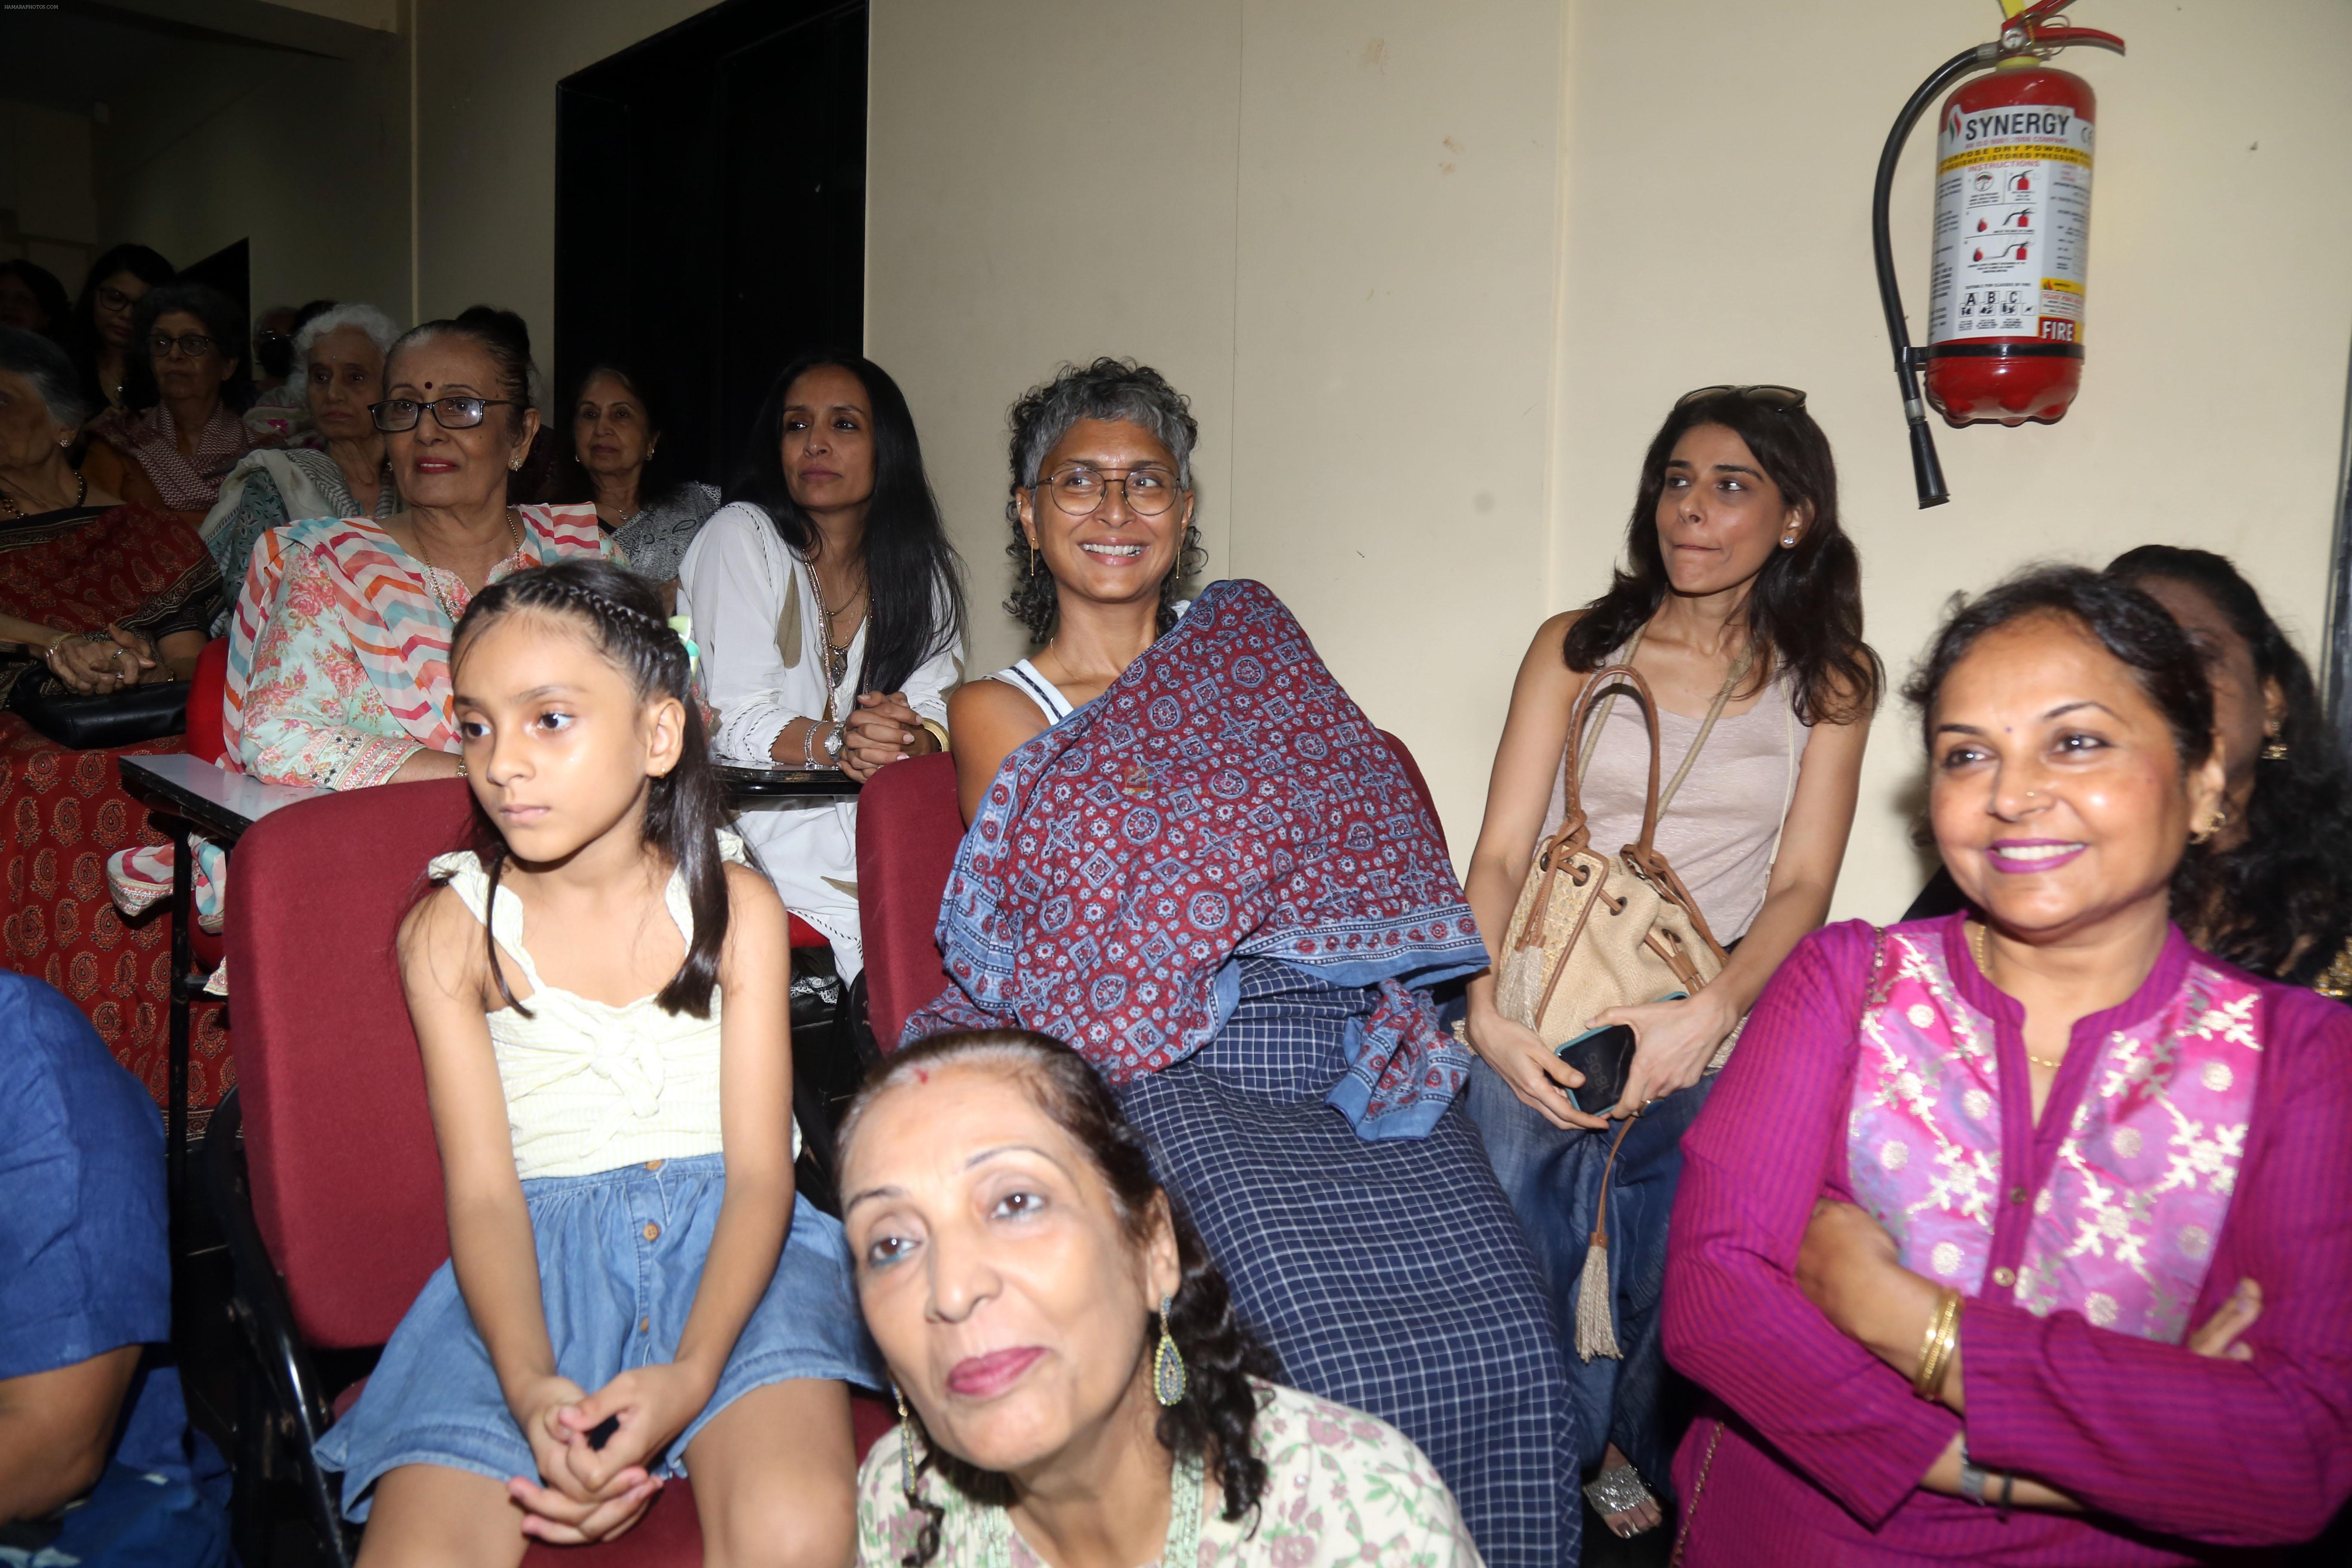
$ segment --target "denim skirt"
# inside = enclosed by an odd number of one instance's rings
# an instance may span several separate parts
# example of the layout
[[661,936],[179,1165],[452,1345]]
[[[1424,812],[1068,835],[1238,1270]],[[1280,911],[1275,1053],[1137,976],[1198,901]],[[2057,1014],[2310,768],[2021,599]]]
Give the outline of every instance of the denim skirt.
[[[592,1394],[623,1371],[672,1360],[699,1284],[724,1192],[723,1155],[710,1153],[578,1176],[528,1179],[522,1186],[533,1229],[547,1326],[559,1373]],[[502,1479],[537,1475],[535,1458],[510,1411],[448,1263],[442,1264],[401,1321],[359,1400],[320,1442],[316,1454],[321,1468],[342,1473],[342,1510],[354,1521],[366,1518],[373,1483],[393,1468],[410,1464],[436,1464]],[[788,1237],[769,1287],[742,1328],[709,1403],[648,1468],[658,1477],[683,1476],[685,1450],[705,1424],[739,1397],[759,1387],[794,1379],[825,1379],[877,1389],[887,1382],[859,1315],[842,1226],[796,1195]]]

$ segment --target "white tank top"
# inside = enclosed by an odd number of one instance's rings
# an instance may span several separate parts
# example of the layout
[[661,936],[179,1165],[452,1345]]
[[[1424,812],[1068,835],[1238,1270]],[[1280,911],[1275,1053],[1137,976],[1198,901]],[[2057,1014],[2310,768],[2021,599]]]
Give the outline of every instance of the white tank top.
[[1012,667],[992,673],[988,679],[1006,683],[1024,692],[1041,708],[1051,723],[1057,723],[1076,710],[1055,685],[1043,678],[1025,657]]
[[[708,1019],[666,1012],[652,995],[618,1006],[547,984],[522,942],[524,910],[512,886],[500,883],[495,909],[488,909],[488,874],[471,851],[436,857],[427,874],[449,886],[521,970],[532,991],[523,1001],[531,1016],[503,1007],[486,1017],[505,1097],[518,1173],[523,1178],[586,1175],[635,1163],[721,1152],[720,994],[714,988]],[[692,914],[682,873],[674,873],[666,890],[665,904],[689,945],[693,939]],[[720,833],[721,856],[739,864],[747,863],[740,837]],[[801,1138],[795,1122],[793,1145],[797,1158]]]

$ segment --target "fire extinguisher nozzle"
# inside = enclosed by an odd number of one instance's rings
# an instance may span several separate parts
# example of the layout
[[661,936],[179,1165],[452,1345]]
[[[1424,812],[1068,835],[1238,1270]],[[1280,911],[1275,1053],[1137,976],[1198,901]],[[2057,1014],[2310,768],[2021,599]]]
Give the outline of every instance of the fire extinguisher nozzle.
[[1950,499],[1930,427],[1923,417],[1914,417],[1907,426],[1919,508],[1923,510],[1947,503]]

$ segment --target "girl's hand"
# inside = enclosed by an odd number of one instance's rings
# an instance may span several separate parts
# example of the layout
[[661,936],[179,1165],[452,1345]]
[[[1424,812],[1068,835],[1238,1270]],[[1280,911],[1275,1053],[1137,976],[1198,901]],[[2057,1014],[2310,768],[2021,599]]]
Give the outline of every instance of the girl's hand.
[[841,762],[842,771],[862,783],[885,765],[931,750],[930,737],[902,693],[864,693],[845,721],[845,742]]
[[1696,1085],[1721,1043],[1739,1021],[1726,993],[1712,987],[1683,999],[1608,1009],[1595,1016],[1587,1026],[1630,1026],[1635,1032],[1636,1046],[1621,1101],[1607,1115],[1620,1117],[1636,1115],[1652,1101]]
[[[597,1392],[553,1412],[554,1418],[572,1437],[565,1458],[572,1479],[590,1492],[603,1497],[620,1478],[641,1469],[703,1410],[714,1390],[715,1379],[677,1363],[654,1363],[623,1372]],[[617,1423],[600,1448],[591,1447],[587,1435],[608,1420]]]
[[2232,1294],[2204,1325],[2189,1334],[2185,1343],[2197,1355],[2245,1362],[2252,1359],[2252,1347],[2240,1342],[2239,1338],[2259,1317],[2263,1304],[2262,1289],[2256,1280],[2242,1278]]
[[1494,1006],[1472,1001],[1465,1031],[1471,1048],[1506,1082],[1521,1101],[1560,1130],[1606,1130],[1606,1119],[1580,1110],[1567,1091],[1582,1086],[1584,1075],[1562,1063],[1533,1030],[1503,1016]]
[[530,1446],[541,1480],[517,1476],[509,1480],[509,1493],[525,1511],[522,1532],[534,1538],[566,1544],[609,1539],[632,1524],[662,1484],[641,1466],[613,1467],[601,1486],[585,1480],[580,1456],[593,1452],[574,1418],[587,1397],[576,1384],[561,1377],[541,1378],[515,1405],[519,1423]]
[[1903,1274],[1895,1240],[1868,1212],[1853,1204],[1824,1198],[1816,1203],[1798,1258],[1795,1278],[1800,1289],[1835,1327],[1851,1337],[1864,1338],[1859,1329],[1864,1313],[1878,1301],[1888,1271]]

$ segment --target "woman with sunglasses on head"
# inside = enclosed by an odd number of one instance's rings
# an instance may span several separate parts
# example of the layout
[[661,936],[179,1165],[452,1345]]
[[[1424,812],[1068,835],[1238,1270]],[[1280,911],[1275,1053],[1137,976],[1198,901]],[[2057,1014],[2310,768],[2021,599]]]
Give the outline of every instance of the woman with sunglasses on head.
[[85,461],[94,480],[137,502],[178,512],[192,525],[199,525],[216,500],[223,479],[257,442],[240,416],[251,399],[252,384],[246,362],[246,319],[242,309],[220,292],[204,284],[173,283],[143,295],[133,312],[135,336],[145,355],[134,363],[124,406],[106,412],[90,425],[94,442]]
[[70,317],[70,349],[80,374],[82,400],[97,411],[121,407],[136,360],[134,312],[139,302],[150,290],[172,282],[176,273],[166,258],[145,246],[127,242],[104,251],[89,268]]
[[[1539,627],[1517,676],[1465,889],[1496,967],[1469,984],[1466,1037],[1475,1053],[1467,1102],[1537,1256],[1566,1346],[1578,1345],[1578,1304],[1589,1252],[1610,1268],[1605,1313],[1621,1353],[1569,1356],[1595,1511],[1621,1536],[1655,1527],[1663,1514],[1643,1483],[1663,1484],[1674,1436],[1663,1422],[1656,1309],[1666,1224],[1679,1169],[1678,1146],[1745,1013],[1790,948],[1824,919],[1851,826],[1866,731],[1882,680],[1878,658],[1863,641],[1857,554],[1840,526],[1834,463],[1826,439],[1792,388],[1711,386],[1678,399],[1645,456],[1622,566],[1606,595]],[[1657,703],[1658,773],[1651,774],[1646,721],[1630,687],[1603,701],[1575,748],[1584,763],[1578,792],[1593,851],[1607,858],[1640,838],[1649,778],[1681,778],[1658,821],[1654,846],[1688,889],[1713,940],[1734,950],[1719,974],[1691,996],[1601,1010],[1591,1023],[1628,1026],[1637,1044],[1616,1105],[1580,1103],[1581,1076],[1496,1005],[1502,944],[1536,850],[1568,817],[1569,715],[1592,672],[1624,663],[1644,678]],[[1606,1186],[1607,1248],[1591,1251]]]
[[[820,352],[786,364],[761,407],[726,504],[704,523],[678,563],[677,605],[705,652],[709,698],[719,710],[713,747],[721,761],[765,768],[836,769],[861,783],[891,763],[948,750],[947,694],[961,677],[965,633],[961,570],[929,484],[911,414],[900,389],[881,367],[859,356]],[[848,800],[780,802],[743,811],[739,825],[791,911],[826,935],[845,983],[863,969],[856,889],[856,802]]]

